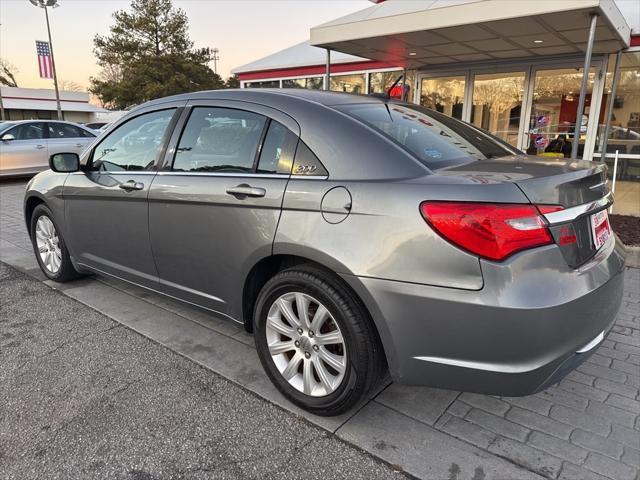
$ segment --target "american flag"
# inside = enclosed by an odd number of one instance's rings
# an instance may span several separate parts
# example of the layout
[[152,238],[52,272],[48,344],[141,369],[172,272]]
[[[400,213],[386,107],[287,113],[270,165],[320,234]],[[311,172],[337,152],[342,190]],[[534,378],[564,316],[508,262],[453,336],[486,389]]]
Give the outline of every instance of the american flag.
[[44,41],[36,41],[37,56],[38,58],[39,73],[41,78],[53,78],[53,66],[51,58],[51,53],[49,43]]

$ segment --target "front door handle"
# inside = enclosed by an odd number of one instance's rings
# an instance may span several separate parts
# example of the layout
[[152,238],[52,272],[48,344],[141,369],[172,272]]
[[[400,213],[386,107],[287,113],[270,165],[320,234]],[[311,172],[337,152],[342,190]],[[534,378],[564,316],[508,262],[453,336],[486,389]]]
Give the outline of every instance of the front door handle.
[[80,143],[78,143],[74,145],[79,148],[80,148],[85,144]]
[[252,187],[247,184],[241,184],[237,186],[227,189],[225,193],[235,196],[239,198],[252,197],[264,197],[266,194],[266,189],[259,187]]
[[43,145],[36,145],[36,147],[34,148],[38,149],[42,149],[47,148]]
[[135,182],[134,180],[130,180],[126,182],[119,185],[119,189],[120,188],[127,191],[140,190],[144,189],[144,184],[140,182]]

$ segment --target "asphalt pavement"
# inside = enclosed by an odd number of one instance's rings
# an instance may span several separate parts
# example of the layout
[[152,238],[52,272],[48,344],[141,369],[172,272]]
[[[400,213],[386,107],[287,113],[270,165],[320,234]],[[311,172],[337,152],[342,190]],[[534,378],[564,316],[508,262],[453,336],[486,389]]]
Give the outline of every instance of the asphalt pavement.
[[0,262],[0,479],[33,479],[117,478],[135,480],[216,478],[221,479],[392,479],[407,478],[404,474],[334,435],[311,424],[301,417],[286,411],[36,280]]

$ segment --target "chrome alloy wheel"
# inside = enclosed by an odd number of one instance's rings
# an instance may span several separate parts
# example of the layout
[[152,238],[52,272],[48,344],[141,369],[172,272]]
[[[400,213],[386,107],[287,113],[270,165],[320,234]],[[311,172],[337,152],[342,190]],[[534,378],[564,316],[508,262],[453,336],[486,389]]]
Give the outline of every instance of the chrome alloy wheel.
[[309,295],[299,292],[283,294],[273,303],[269,311],[266,323],[266,338],[272,359],[278,370],[291,386],[307,395],[318,397],[329,395],[339,387],[345,375],[347,364],[347,355],[345,341],[338,325],[325,306]]
[[37,221],[35,231],[36,243],[42,263],[50,274],[55,275],[60,271],[62,261],[62,254],[57,233],[54,225],[50,218],[45,215],[41,215]]

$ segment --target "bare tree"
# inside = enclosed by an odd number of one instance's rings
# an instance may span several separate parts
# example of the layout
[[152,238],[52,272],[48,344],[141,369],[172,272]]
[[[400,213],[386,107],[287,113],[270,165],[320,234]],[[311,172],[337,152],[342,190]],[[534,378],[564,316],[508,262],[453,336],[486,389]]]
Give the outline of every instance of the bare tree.
[[5,85],[11,87],[17,87],[18,85],[15,76],[17,73],[17,68],[12,64],[4,59],[0,58],[0,85]]
[[75,92],[86,92],[86,88],[83,87],[77,83],[71,80],[64,80],[64,79],[59,81],[59,86],[60,90]]

